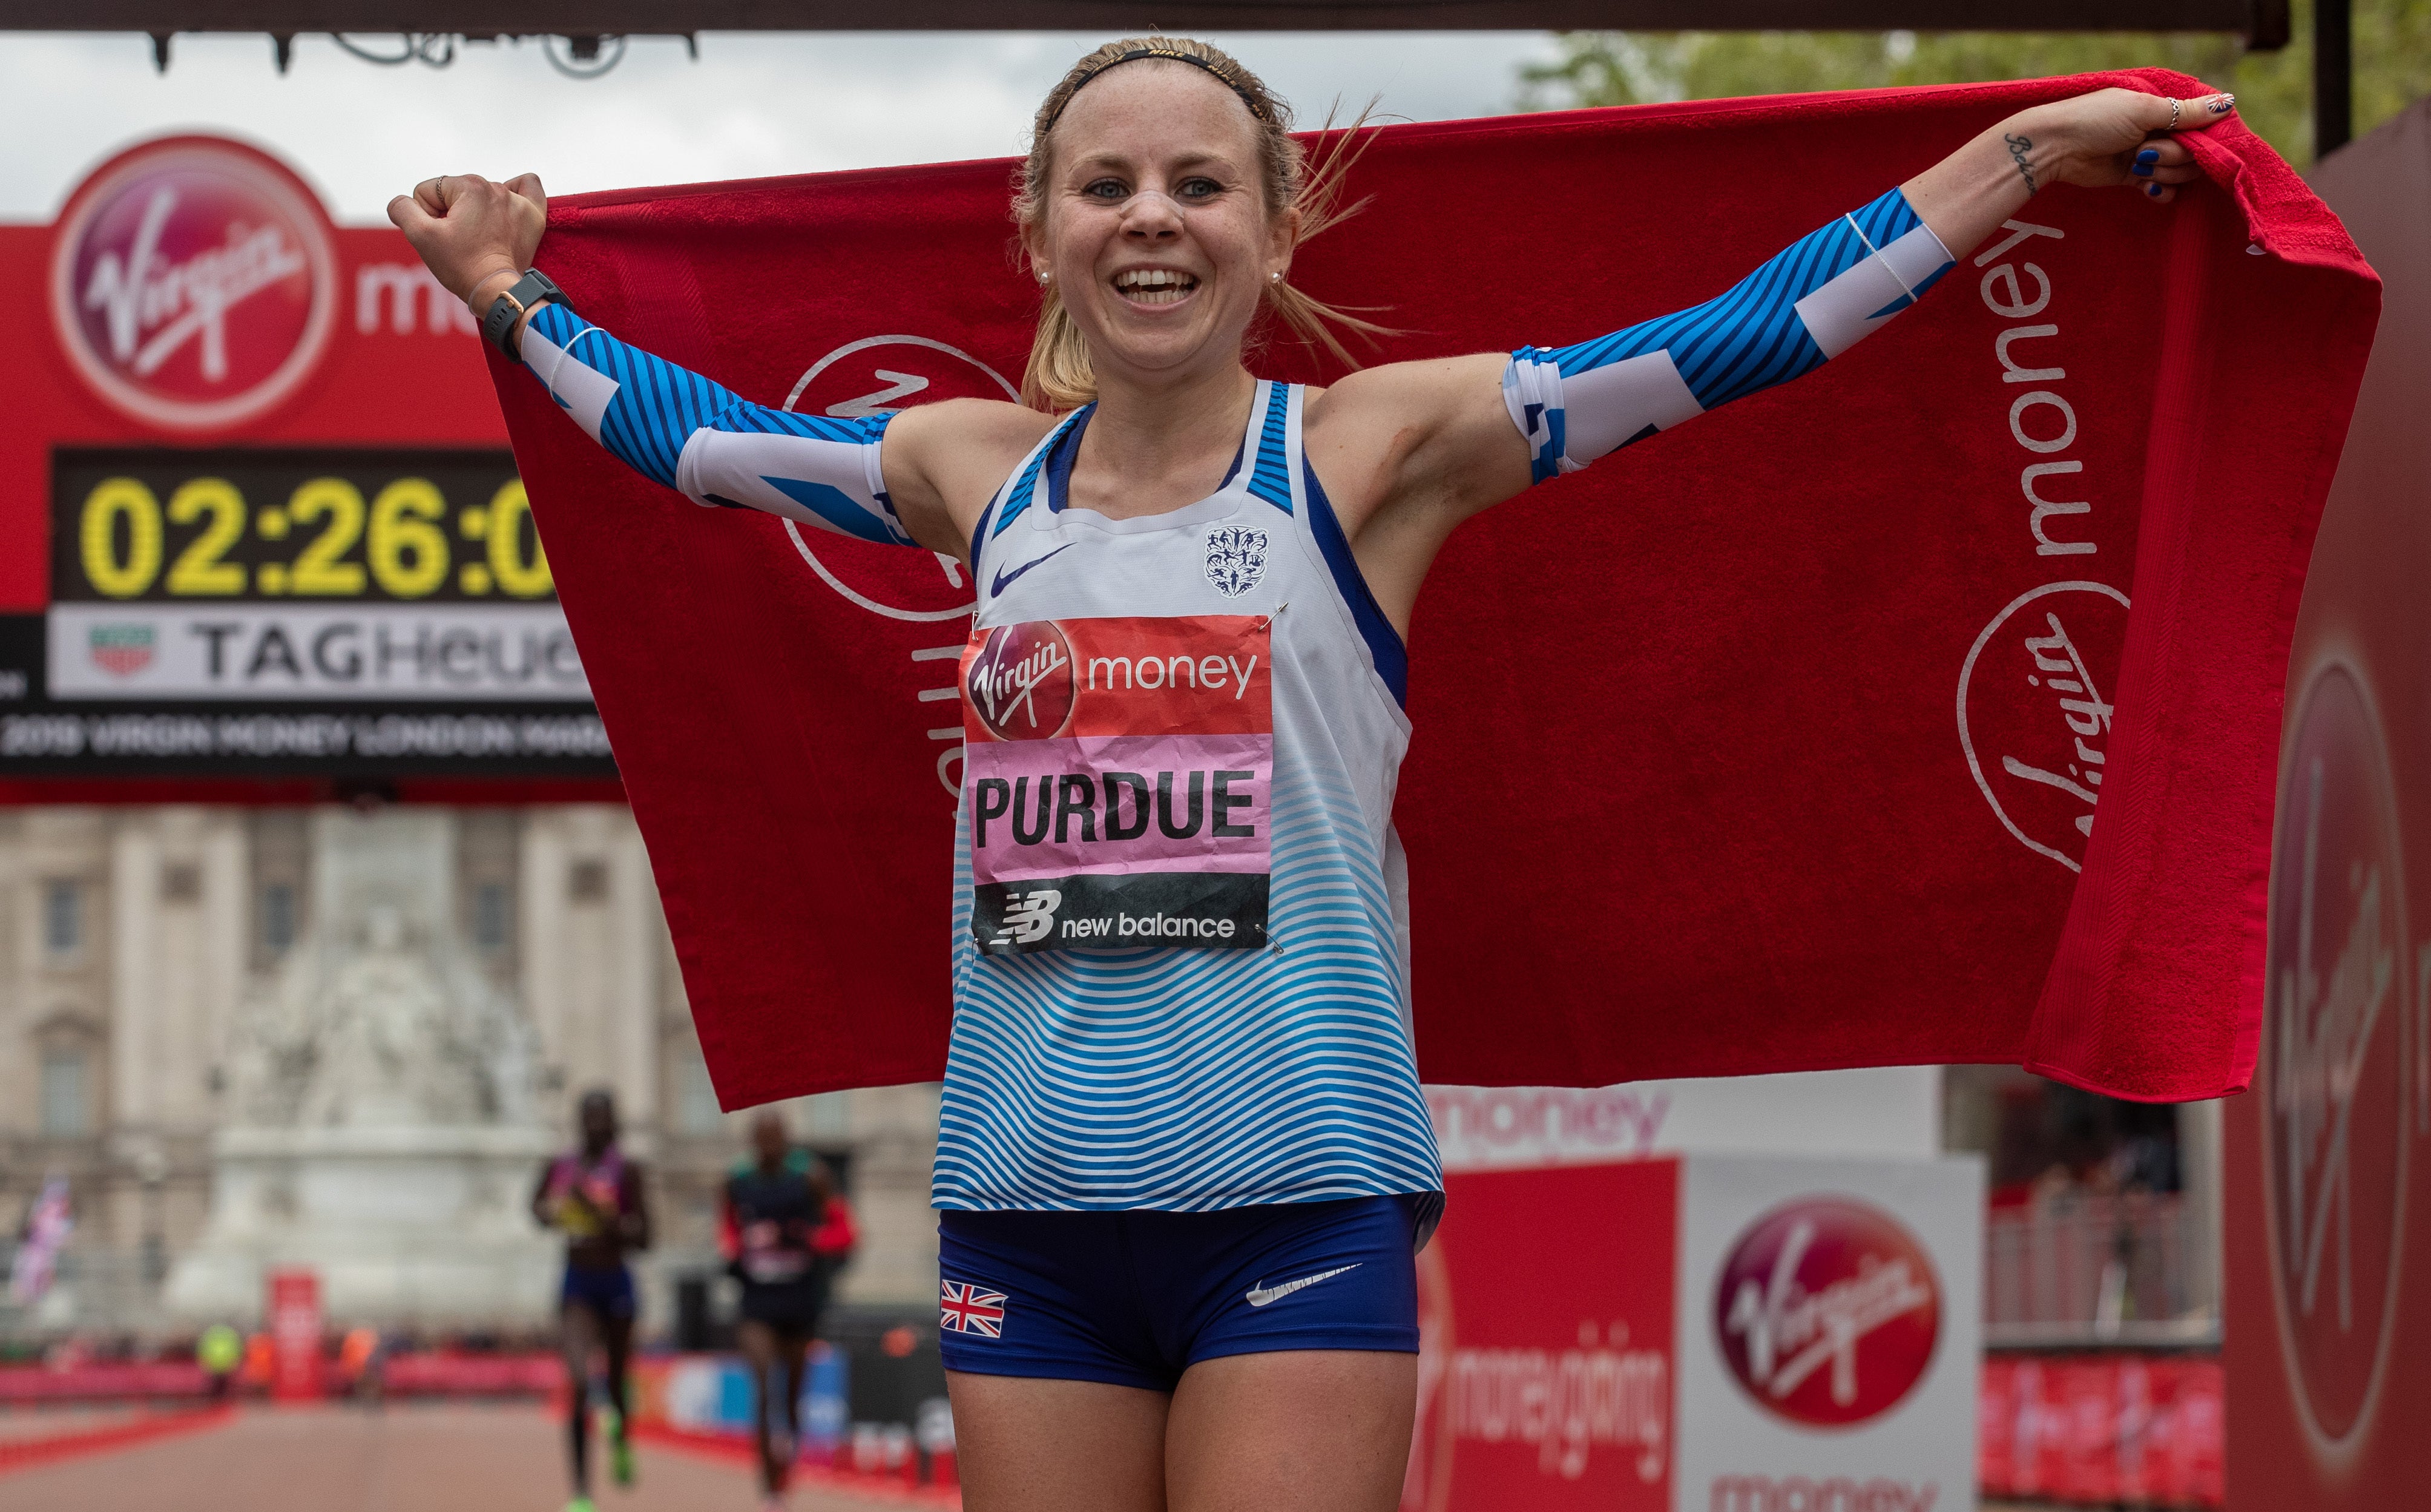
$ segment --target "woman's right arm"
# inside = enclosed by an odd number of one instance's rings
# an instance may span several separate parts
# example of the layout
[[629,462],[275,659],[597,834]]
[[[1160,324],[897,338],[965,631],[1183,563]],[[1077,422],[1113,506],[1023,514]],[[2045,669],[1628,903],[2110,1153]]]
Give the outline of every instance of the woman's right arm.
[[[778,410],[746,400],[721,385],[623,342],[562,305],[546,301],[526,313],[507,339],[524,365],[583,430],[635,471],[705,506],[756,509],[853,538],[960,555],[967,534],[918,463],[925,437],[938,428],[928,416],[893,440],[890,414],[846,420]],[[545,225],[545,197],[536,177],[527,175],[501,184],[466,175],[429,179],[390,204],[390,214],[443,285],[465,299],[478,322],[531,260]]]

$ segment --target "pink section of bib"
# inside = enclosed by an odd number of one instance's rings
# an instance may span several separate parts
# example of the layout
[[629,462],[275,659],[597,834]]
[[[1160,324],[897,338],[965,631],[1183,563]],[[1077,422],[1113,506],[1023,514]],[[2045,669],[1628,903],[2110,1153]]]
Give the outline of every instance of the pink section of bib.
[[[972,807],[972,871],[978,882],[1004,882],[1091,873],[1213,871],[1252,873],[1269,870],[1273,735],[1253,734],[1088,737],[967,745],[964,789]],[[1120,832],[1139,831],[1127,839],[1108,835],[1109,777],[1116,798],[1112,816]],[[1064,783],[1065,777],[1086,778],[1085,807],[1079,783]],[[1037,834],[1037,841],[1021,843],[1019,833]],[[1218,825],[1247,833],[1216,833]]]

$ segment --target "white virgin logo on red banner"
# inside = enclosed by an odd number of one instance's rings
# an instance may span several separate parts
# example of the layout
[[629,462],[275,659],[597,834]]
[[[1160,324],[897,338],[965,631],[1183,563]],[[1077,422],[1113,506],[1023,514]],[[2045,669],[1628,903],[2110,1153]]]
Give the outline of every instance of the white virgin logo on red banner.
[[2037,587],[2013,600],[1979,633],[1962,664],[1956,712],[1963,754],[1982,794],[2004,828],[2028,848],[2080,872],[2106,775],[2115,676],[2124,644],[2128,601],[2124,595],[2098,581],[2062,581]]
[[1743,1388],[1762,1406],[1795,1422],[1840,1427],[1873,1418],[1902,1402],[1929,1368],[1938,1335],[1940,1286],[1924,1246],[1887,1212],[1843,1197],[1795,1200],[1762,1217],[1738,1239],[1722,1265],[1715,1288],[1715,1322],[1723,1358]]
[[[960,396],[1018,401],[1018,393],[999,372],[958,346],[917,335],[877,335],[846,344],[827,353],[803,372],[784,399],[784,410],[853,419],[896,412],[911,404]],[[977,585],[968,581],[958,560],[940,554],[924,566],[911,552],[822,536],[815,549],[797,523],[788,520],[783,527],[800,560],[835,593],[864,612],[914,624],[953,621],[972,613]],[[927,737],[947,744],[936,759],[940,785],[959,801],[962,724],[928,723]],[[914,649],[913,662],[959,661],[960,643]],[[914,692],[922,703],[956,697],[953,687],[927,686]]]
[[2318,1436],[2336,1443],[2364,1426],[2387,1366],[2403,1240],[2400,1206],[2406,1180],[2406,1083],[2400,1020],[2406,1011],[2404,866],[2387,750],[2359,676],[2333,661],[2310,679],[2287,761],[2274,848],[2267,1012],[2257,1088],[2267,1096],[2266,1192],[2280,1320],[2305,1412]]
[[53,317],[70,361],[102,399],[146,423],[186,429],[223,428],[256,417],[286,398],[316,364],[327,343],[335,294],[333,249],[318,205],[276,164],[235,143],[188,139],[136,149],[106,167],[77,193],[61,226],[52,273]]

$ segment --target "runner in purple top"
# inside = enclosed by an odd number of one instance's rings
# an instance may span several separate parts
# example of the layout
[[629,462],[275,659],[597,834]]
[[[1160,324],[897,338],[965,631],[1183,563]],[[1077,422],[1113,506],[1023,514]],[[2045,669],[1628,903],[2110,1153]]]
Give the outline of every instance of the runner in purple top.
[[578,1107],[581,1143],[545,1165],[531,1198],[531,1210],[540,1223],[565,1235],[567,1250],[560,1300],[562,1344],[571,1393],[568,1429],[574,1495],[566,1512],[594,1512],[589,1490],[589,1418],[591,1364],[595,1352],[603,1353],[607,1382],[606,1430],[612,1453],[612,1474],[619,1486],[633,1482],[633,1463],[628,1430],[626,1369],[637,1308],[627,1255],[648,1248],[651,1231],[641,1168],[617,1149],[617,1122],[612,1095],[603,1088],[584,1093]]

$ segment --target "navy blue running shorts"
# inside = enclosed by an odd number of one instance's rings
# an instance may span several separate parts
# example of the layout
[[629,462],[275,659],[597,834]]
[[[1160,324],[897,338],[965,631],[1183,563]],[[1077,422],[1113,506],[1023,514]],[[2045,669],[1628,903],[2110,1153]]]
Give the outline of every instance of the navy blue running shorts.
[[1440,1199],[1432,1193],[1249,1207],[1207,1212],[941,1212],[941,1351],[947,1369],[972,1373],[1091,1381],[1170,1392],[1186,1368],[1201,1360],[1247,1353],[1301,1350],[1418,1352],[1414,1237]]
[[564,1270],[560,1298],[561,1310],[567,1305],[580,1304],[588,1307],[603,1319],[632,1319],[636,1315],[636,1294],[630,1271],[623,1265],[594,1268],[568,1264]]

